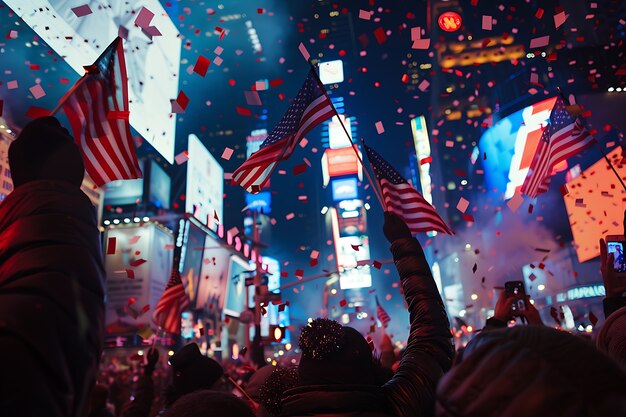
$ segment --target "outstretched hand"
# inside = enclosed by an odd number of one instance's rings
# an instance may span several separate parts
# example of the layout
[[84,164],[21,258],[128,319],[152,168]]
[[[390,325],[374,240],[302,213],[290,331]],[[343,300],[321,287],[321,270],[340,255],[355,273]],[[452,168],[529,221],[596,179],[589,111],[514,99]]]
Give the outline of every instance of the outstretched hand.
[[507,296],[505,291],[503,289],[500,293],[494,309],[494,318],[501,321],[506,323],[506,322],[510,321],[513,317],[512,303],[516,300],[514,296]]
[[403,219],[396,215],[385,210],[384,216],[384,220],[383,231],[385,236],[390,243],[392,243],[397,240],[405,238],[409,238],[412,236],[409,228],[406,224]]
[[618,297],[622,295],[622,293],[626,291],[626,278],[620,278],[615,271],[614,266],[614,256],[612,253],[608,253],[607,245],[604,239],[600,239],[600,248],[601,270],[602,275],[606,292],[606,297]]

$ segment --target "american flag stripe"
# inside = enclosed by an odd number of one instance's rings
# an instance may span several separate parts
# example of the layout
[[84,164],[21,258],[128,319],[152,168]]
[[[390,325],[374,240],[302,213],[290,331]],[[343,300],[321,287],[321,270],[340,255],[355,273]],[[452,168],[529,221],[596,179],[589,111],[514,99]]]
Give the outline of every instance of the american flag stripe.
[[177,270],[173,270],[167,285],[162,295],[153,312],[153,316],[155,323],[168,332],[176,334],[180,333],[181,321],[180,317],[183,311],[189,307],[189,300],[186,294],[180,278],[180,274]]
[[421,194],[402,177],[384,158],[371,148],[364,145],[369,161],[378,181],[386,210],[397,215],[402,218],[413,233],[428,231],[438,231],[450,234],[454,234],[436,211],[433,206],[428,203]]
[[82,151],[86,170],[98,186],[116,180],[142,178],[133,145],[128,118],[128,97],[127,76],[122,41],[118,37],[92,66],[99,71],[89,71],[66,95],[62,100],[62,105],[71,124],[74,136]]
[[528,174],[521,189],[523,193],[533,198],[549,189],[552,174],[556,165],[595,144],[595,138],[585,129],[582,121],[578,118],[574,119],[567,111],[563,101],[559,96],[556,101],[550,115],[550,124],[544,129]]
[[388,323],[392,320],[391,319],[387,312],[386,312],[380,304],[377,295],[376,297],[377,313],[377,317],[379,321],[380,321],[384,328],[387,328]]
[[254,191],[255,188],[260,189],[268,180],[280,161],[288,159],[306,133],[322,122],[335,114],[334,108],[323,88],[316,80],[315,74],[312,69],[300,90],[281,120],[264,141],[259,150],[250,156],[233,174],[233,181],[249,191]]

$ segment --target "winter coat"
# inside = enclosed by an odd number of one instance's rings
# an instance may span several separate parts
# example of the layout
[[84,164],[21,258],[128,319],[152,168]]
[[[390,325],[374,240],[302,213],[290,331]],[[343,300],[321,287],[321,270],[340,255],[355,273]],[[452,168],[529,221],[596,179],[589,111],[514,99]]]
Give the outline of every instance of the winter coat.
[[69,417],[85,415],[90,391],[94,383],[103,343],[104,299],[104,272],[98,228],[95,211],[89,199],[79,188],[65,181],[40,180],[27,183],[16,188],[0,206],[0,358],[0,408],[6,416],[57,416]]
[[434,410],[436,386],[439,379],[450,367],[453,354],[452,337],[443,303],[419,242],[413,238],[403,238],[395,241],[390,247],[400,278],[410,317],[410,332],[406,349],[396,373],[383,387],[339,385],[303,386],[287,391],[282,402],[282,416],[287,417],[312,416],[355,417],[379,417],[384,416],[415,417],[432,415]]

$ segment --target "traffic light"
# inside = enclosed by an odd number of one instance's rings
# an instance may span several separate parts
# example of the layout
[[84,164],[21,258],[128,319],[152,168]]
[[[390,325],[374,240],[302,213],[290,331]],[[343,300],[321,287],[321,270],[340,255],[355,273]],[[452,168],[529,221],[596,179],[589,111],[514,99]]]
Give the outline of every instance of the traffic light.
[[285,338],[286,334],[286,328],[282,326],[271,325],[270,328],[270,336],[269,334],[271,341],[277,343],[281,343],[284,338]]

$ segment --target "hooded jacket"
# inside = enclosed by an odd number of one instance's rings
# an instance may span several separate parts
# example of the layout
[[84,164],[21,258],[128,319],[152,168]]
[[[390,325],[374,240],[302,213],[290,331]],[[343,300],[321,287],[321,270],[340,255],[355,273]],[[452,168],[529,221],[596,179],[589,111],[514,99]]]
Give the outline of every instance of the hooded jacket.
[[432,415],[434,410],[436,385],[443,373],[449,369],[454,350],[451,341],[451,335],[445,309],[419,242],[413,238],[402,238],[393,242],[391,249],[396,267],[400,276],[401,283],[410,316],[410,332],[405,352],[395,375],[384,386],[334,385],[302,386],[286,392],[282,404],[282,417],[310,416],[327,417],[380,417],[384,416],[413,417]]
[[36,180],[20,185],[0,204],[0,358],[0,408],[6,416],[78,416],[85,412],[89,392],[94,383],[103,343],[104,297],[104,270],[95,210],[90,201],[78,186],[65,181],[53,180]]

